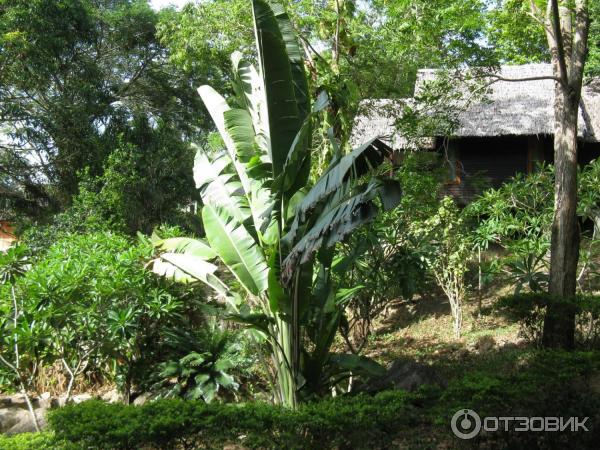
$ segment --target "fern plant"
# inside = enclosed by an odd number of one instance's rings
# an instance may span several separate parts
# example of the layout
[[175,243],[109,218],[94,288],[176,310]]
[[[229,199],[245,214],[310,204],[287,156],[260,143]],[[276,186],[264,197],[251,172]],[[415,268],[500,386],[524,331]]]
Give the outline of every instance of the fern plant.
[[234,355],[236,348],[233,336],[227,332],[220,331],[217,327],[213,326],[196,335],[182,334],[174,337],[173,344],[186,353],[183,357],[160,364],[158,375],[159,382],[153,387],[161,398],[180,397],[193,400],[203,400],[208,403],[214,400],[216,396],[224,391],[235,392],[239,386],[230,371],[235,365]]

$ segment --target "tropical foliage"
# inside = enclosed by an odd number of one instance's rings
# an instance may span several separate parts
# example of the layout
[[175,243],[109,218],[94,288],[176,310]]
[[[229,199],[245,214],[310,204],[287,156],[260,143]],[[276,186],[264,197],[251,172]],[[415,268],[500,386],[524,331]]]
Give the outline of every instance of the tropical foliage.
[[[374,176],[387,155],[385,150],[372,140],[344,155],[336,147],[335,156],[319,179],[310,185],[312,127],[320,111],[327,106],[327,98],[322,94],[312,106],[300,50],[287,15],[281,6],[256,0],[253,4],[259,68],[255,69],[236,52],[232,57],[236,101],[232,107],[208,85],[200,87],[199,92],[224,141],[225,149],[215,155],[199,149],[194,168],[195,180],[203,202],[202,215],[207,241],[159,240],[154,245],[164,251],[154,265],[155,272],[182,280],[196,279],[208,284],[236,310],[232,317],[268,335],[275,364],[279,401],[294,407],[299,390],[315,393],[322,392],[344,372],[376,369],[373,363],[329,353],[345,303],[354,291],[336,290],[331,275],[335,244],[359,226],[376,217],[378,200],[388,210],[399,202],[400,192],[397,182]],[[217,276],[218,267],[210,261],[217,258],[236,279],[230,282]],[[235,296],[245,297],[241,306]]]
[[[0,273],[0,392],[0,431],[51,430],[0,439],[0,448],[324,448],[463,448],[475,443],[489,448],[590,448],[599,439],[597,425],[587,433],[487,433],[470,442],[453,439],[449,424],[456,411],[471,408],[485,416],[593,416],[598,409],[597,385],[600,337],[600,161],[579,167],[576,234],[581,235],[574,295],[548,296],[552,240],[555,184],[565,164],[532,167],[497,186],[464,167],[457,178],[454,141],[465,106],[485,101],[499,65],[549,62],[553,57],[542,24],[554,3],[564,19],[576,4],[590,11],[590,40],[584,83],[587,94],[595,91],[600,68],[600,3],[596,1],[496,0],[204,0],[158,10],[159,0],[0,0],[0,250]],[[540,348],[548,320],[575,325],[568,332],[581,352],[546,351]],[[393,138],[360,133],[375,104],[389,105],[386,127],[394,128]],[[414,86],[418,69],[436,68],[436,79]],[[580,159],[587,161],[598,145],[586,142]],[[423,151],[423,144],[436,135],[436,151]],[[563,20],[567,48],[570,21]]]
[[[519,175],[499,188],[488,190],[465,210],[466,219],[476,224],[471,237],[474,244],[487,249],[491,245],[498,245],[506,251],[505,256],[494,259],[486,270],[499,275],[514,285],[515,294],[519,294],[523,288],[536,292],[544,292],[548,281],[548,254],[550,250],[550,237],[553,209],[552,185],[554,176],[554,166],[546,166],[528,175]],[[578,290],[583,293],[592,291],[598,269],[595,262],[598,254],[598,208],[599,194],[596,188],[600,175],[600,161],[594,161],[581,169],[579,175],[579,196],[578,215],[583,226],[580,267],[578,273]]]
[[221,331],[214,321],[211,326],[192,333],[175,333],[171,343],[183,357],[162,363],[159,367],[158,377],[162,380],[152,388],[158,391],[158,397],[163,398],[181,397],[194,400],[202,399],[206,402],[210,402],[221,392],[226,391],[235,392],[239,386],[235,381],[233,375],[228,372],[241,362],[234,356],[241,351],[240,342],[236,342],[238,336],[233,333]]
[[[151,257],[152,247],[147,241],[133,245],[128,238],[110,233],[99,232],[85,235],[69,235],[56,242],[42,255],[29,257],[27,270],[16,278],[16,268],[24,268],[21,262],[28,254],[18,246],[2,258],[12,260],[12,265],[3,265],[3,273],[11,273],[10,284],[0,287],[0,304],[2,335],[0,356],[4,362],[2,389],[52,390],[60,387],[46,384],[44,373],[54,367],[64,375],[67,401],[76,385],[92,379],[103,379],[117,384],[125,400],[129,398],[133,385],[142,385],[150,377],[153,366],[165,361],[172,355],[168,350],[173,330],[189,331],[202,322],[203,297],[201,292],[175,286],[156,278],[144,268],[144,261]],[[207,347],[205,342],[196,347],[198,351]]]

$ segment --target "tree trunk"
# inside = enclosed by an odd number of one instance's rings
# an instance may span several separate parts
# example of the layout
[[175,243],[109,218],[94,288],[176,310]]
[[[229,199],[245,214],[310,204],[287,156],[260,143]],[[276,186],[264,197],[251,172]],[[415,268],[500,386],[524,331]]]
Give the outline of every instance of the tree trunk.
[[70,403],[72,394],[73,387],[75,379],[75,375],[73,371],[67,363],[65,358],[62,358],[61,360],[65,368],[68,373],[69,377],[68,385],[66,393],[66,398],[65,403]]
[[[555,172],[555,195],[554,216],[552,230],[549,293],[559,300],[573,300],[576,293],[577,275],[577,268],[579,257],[580,233],[577,215],[577,147],[578,115],[587,51],[590,21],[589,17],[588,0],[577,0],[568,3],[557,0],[549,0],[547,4],[545,29],[552,59],[555,88],[554,111],[555,116],[554,137]],[[570,349],[574,347],[575,321],[574,308],[564,303],[551,302],[547,309],[542,340],[545,347]],[[534,13],[540,12],[534,1],[530,1]]]
[[[555,98],[555,130],[554,143],[555,165],[555,202],[551,241],[551,253],[549,293],[554,297],[567,300],[574,298],[576,292],[577,272],[579,253],[580,231],[577,216],[577,126],[580,95],[557,83]],[[574,345],[575,317],[574,312],[568,306],[551,304],[548,308],[544,324],[543,345],[547,347],[572,349]]]
[[453,297],[449,298],[450,302],[453,319],[453,327],[454,335],[455,339],[460,339],[461,335],[463,314],[462,313],[462,304],[461,306],[462,300],[460,294],[456,293]]

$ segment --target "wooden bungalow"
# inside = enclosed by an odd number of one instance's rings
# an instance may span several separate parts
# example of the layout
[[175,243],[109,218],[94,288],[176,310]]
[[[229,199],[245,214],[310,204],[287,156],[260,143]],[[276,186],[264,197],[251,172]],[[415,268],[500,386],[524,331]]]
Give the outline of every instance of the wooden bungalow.
[[[505,81],[489,78],[490,84],[484,97],[458,109],[456,131],[450,136],[436,135],[419,141],[418,147],[422,150],[436,151],[449,168],[446,191],[465,203],[478,194],[482,186],[497,186],[517,173],[531,172],[539,162],[553,163],[553,117],[554,81],[549,79],[519,82]],[[351,142],[355,143],[375,135],[385,144],[401,154],[408,147],[408,142],[399,131],[396,125],[407,106],[415,107],[416,103],[414,99],[398,100],[367,100],[362,103],[355,122]],[[583,165],[600,156],[600,80],[592,80],[584,85],[579,120],[579,160]],[[518,79],[552,75],[551,65],[545,64],[530,64],[519,66],[503,66],[497,76],[508,79]],[[437,71],[428,69],[419,71],[415,89],[417,95],[428,82],[436,79]]]

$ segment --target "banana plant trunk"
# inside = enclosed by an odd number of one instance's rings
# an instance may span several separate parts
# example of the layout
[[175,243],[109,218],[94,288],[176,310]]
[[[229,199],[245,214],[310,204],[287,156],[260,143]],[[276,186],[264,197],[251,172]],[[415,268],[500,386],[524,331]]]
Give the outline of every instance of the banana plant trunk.
[[273,343],[277,350],[273,353],[277,372],[277,379],[279,399],[278,399],[281,404],[289,408],[295,409],[298,403],[297,396],[298,387],[296,382],[297,378],[297,367],[294,363],[293,328],[291,324],[277,316],[276,321],[277,332],[276,335],[277,342]]

